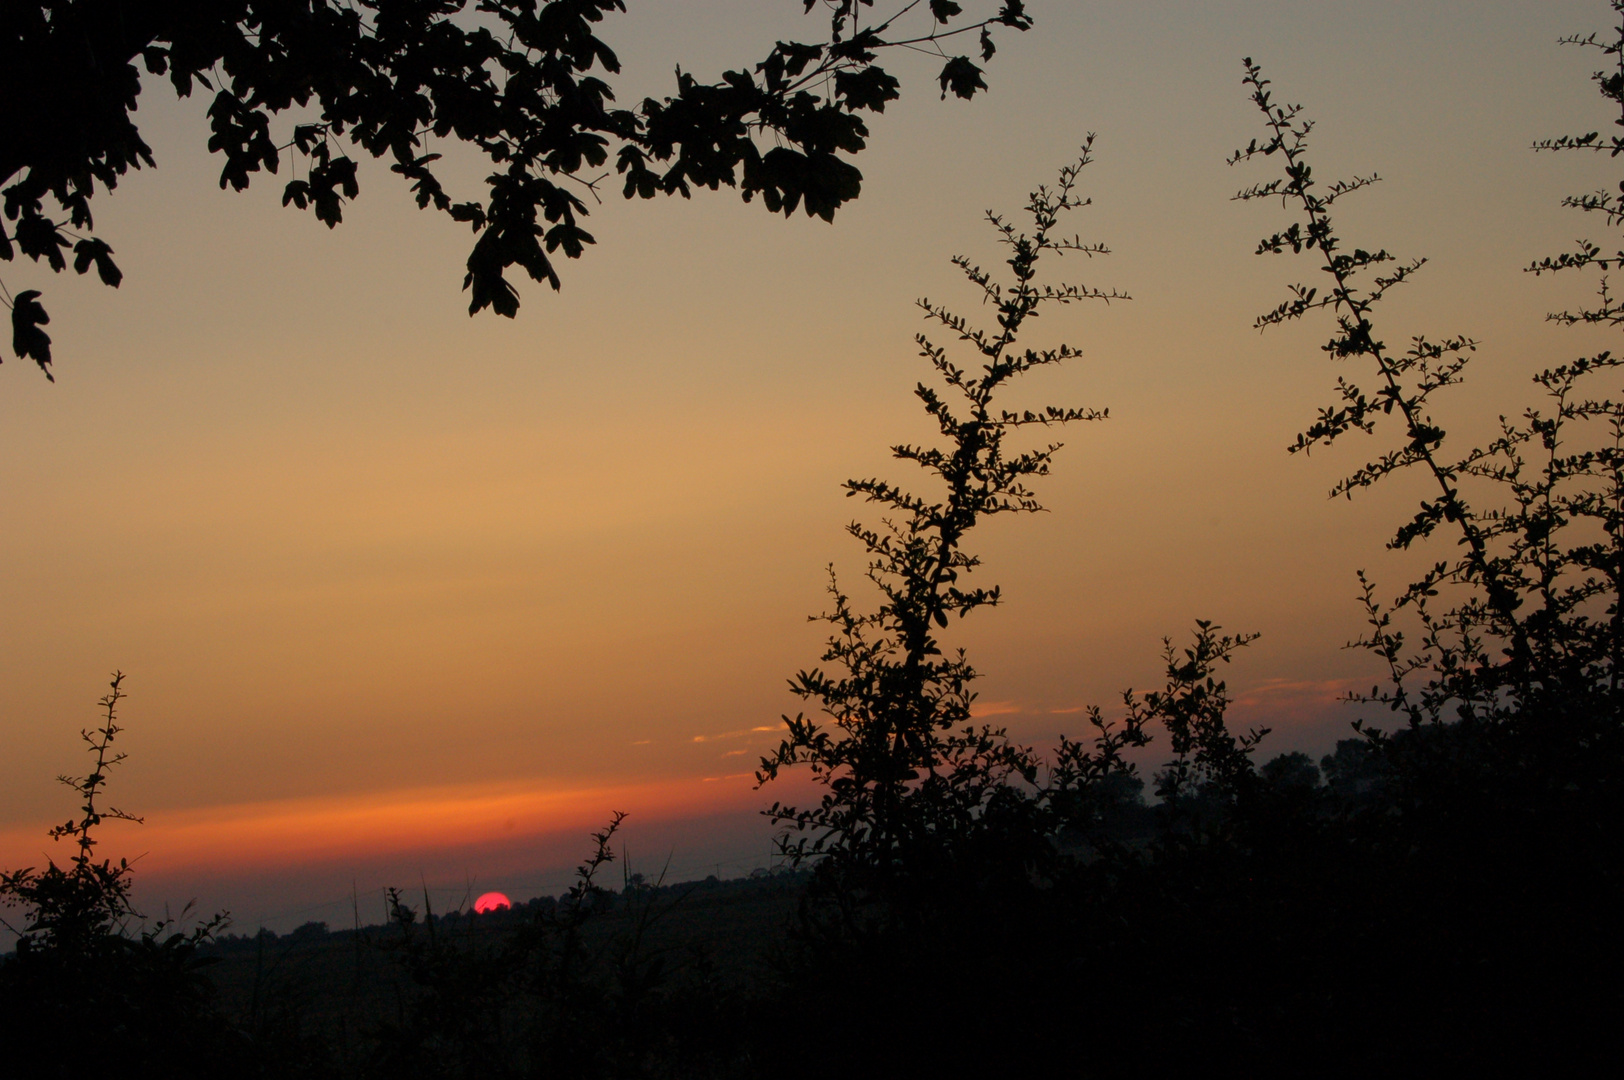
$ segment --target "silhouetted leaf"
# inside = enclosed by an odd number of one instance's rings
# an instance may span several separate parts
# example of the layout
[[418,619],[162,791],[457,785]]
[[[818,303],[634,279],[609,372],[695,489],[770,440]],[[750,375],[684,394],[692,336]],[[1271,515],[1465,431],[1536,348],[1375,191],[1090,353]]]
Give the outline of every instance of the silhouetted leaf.
[[104,284],[117,288],[122,280],[122,273],[111,259],[112,250],[102,239],[90,238],[79,241],[74,247],[75,255],[74,265],[76,272],[82,275],[86,273],[91,265],[95,265],[100,279]]
[[870,66],[855,72],[840,71],[835,74],[836,94],[845,100],[848,109],[867,109],[877,112],[883,112],[887,102],[897,99],[900,95],[900,82],[878,66]]
[[997,19],[1000,23],[1022,31],[1029,29],[1033,24],[1031,17],[1025,13],[1024,0],[1006,0],[999,13]]
[[941,96],[944,100],[949,91],[964,99],[971,99],[976,91],[988,89],[982,78],[982,70],[966,57],[960,56],[952,59],[944,66],[939,76],[942,92]]
[[14,299],[11,314],[13,330],[13,351],[17,357],[33,359],[49,380],[54,382],[54,377],[48,368],[52,361],[50,348],[51,339],[40,327],[50,322],[50,317],[38,302],[41,293],[36,290],[28,290],[18,294]]

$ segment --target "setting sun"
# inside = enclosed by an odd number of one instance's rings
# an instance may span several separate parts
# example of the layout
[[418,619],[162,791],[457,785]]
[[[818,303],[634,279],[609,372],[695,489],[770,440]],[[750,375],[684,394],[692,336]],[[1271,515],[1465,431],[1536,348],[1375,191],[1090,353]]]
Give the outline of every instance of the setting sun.
[[502,909],[511,909],[512,905],[510,900],[504,893],[492,891],[483,894],[475,901],[474,908],[475,913],[483,914]]

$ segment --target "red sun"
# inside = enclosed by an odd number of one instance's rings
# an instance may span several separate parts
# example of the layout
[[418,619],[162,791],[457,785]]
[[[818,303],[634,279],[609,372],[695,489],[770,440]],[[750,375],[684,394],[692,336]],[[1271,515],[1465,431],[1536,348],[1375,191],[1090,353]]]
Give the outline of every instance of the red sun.
[[501,909],[511,909],[512,903],[506,895],[500,892],[488,892],[478,897],[474,905],[474,911],[478,913],[487,913]]

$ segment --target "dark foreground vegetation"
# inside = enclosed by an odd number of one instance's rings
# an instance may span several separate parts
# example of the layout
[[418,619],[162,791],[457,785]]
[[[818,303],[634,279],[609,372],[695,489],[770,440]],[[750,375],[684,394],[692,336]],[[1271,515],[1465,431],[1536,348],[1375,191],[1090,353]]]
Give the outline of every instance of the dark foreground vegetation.
[[[878,603],[870,610],[831,579],[830,640],[820,663],[791,682],[814,713],[786,719],[786,737],[758,773],[765,787],[784,769],[809,769],[823,787],[813,806],[771,805],[794,876],[687,891],[633,880],[602,887],[619,817],[600,834],[570,893],[499,918],[439,917],[397,893],[389,929],[279,941],[217,938],[218,925],[134,927],[127,868],[93,854],[120,688],[115,679],[90,775],[70,782],[84,797],[83,815],[55,831],[79,846],[68,867],[7,874],[0,893],[24,914],[22,944],[0,968],[0,1025],[9,1061],[33,1063],[43,1074],[456,1077],[1003,1075],[1061,1068],[1070,1074],[1580,1075],[1616,1044],[1624,880],[1624,406],[1607,396],[1621,362],[1605,351],[1534,375],[1542,404],[1503,424],[1492,444],[1458,452],[1436,417],[1437,397],[1461,379],[1473,341],[1412,335],[1402,351],[1389,347],[1380,301],[1421,267],[1343,240],[1330,218],[1336,203],[1375,181],[1317,182],[1309,162],[1309,124],[1248,61],[1245,80],[1264,127],[1234,163],[1274,167],[1239,197],[1282,202],[1288,216],[1257,251],[1310,256],[1317,275],[1258,323],[1327,319],[1336,395],[1292,447],[1304,453],[1368,434],[1379,450],[1334,491],[1351,496],[1400,472],[1421,477],[1426,494],[1390,544],[1435,552],[1432,566],[1390,602],[1366,581],[1367,649],[1391,677],[1362,697],[1365,720],[1319,765],[1298,753],[1261,760],[1262,733],[1230,730],[1222,670],[1251,639],[1199,621],[1187,646],[1168,645],[1165,686],[1090,715],[1092,733],[1039,753],[971,720],[975,669],[937,635],[1000,594],[971,582],[979,564],[965,540],[985,516],[1039,510],[1031,485],[1047,474],[1059,445],[1010,446],[1021,430],[1104,419],[1093,408],[1006,408],[1002,399],[1020,377],[1078,354],[1018,344],[1032,317],[1051,305],[1127,299],[1105,289],[1039,283],[1040,261],[1105,255],[1105,247],[1063,237],[1089,152],[1029,200],[1029,226],[989,219],[1008,255],[1006,281],[959,260],[996,322],[984,330],[935,303],[921,305],[953,347],[919,339],[937,379],[916,392],[941,432],[939,445],[895,447],[932,479],[927,497],[874,478],[849,483],[850,494],[883,507],[879,525],[853,523]],[[1578,41],[1608,58],[1596,82],[1624,125],[1624,22],[1614,37]],[[1616,269],[1599,243],[1530,266],[1533,273]],[[1559,322],[1619,325],[1624,312],[1604,283],[1595,306],[1553,315]],[[1584,134],[1541,143],[1540,150],[1624,152],[1624,137]],[[1568,201],[1610,228],[1624,223],[1624,208],[1608,191]],[[1149,784],[1134,764],[1146,747],[1166,747]],[[319,974],[304,991],[275,977],[302,964]]]

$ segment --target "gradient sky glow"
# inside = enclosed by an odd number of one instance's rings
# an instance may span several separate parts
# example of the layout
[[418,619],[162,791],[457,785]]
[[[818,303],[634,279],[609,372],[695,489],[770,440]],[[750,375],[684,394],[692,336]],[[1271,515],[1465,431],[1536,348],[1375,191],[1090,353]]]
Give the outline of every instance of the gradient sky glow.
[[[1263,635],[1230,672],[1238,723],[1274,725],[1273,749],[1328,749],[1351,718],[1333,699],[1373,676],[1367,659],[1339,647],[1359,631],[1353,572],[1362,565],[1396,592],[1406,564],[1381,548],[1411,498],[1403,484],[1351,505],[1324,495],[1365,446],[1303,460],[1283,452],[1332,385],[1321,323],[1259,337],[1250,324],[1313,265],[1250,254],[1281,212],[1229,198],[1265,173],[1223,164],[1258,128],[1239,81],[1246,54],[1319,121],[1316,173],[1384,177],[1339,216],[1349,242],[1433,261],[1387,308],[1387,339],[1463,333],[1483,342],[1466,388],[1441,406],[1445,426],[1465,440],[1529,399],[1528,374],[1606,344],[1541,321],[1589,286],[1520,272],[1588,229],[1558,199],[1611,182],[1602,160],[1532,155],[1530,141],[1610,122],[1587,78],[1595,60],[1554,40],[1605,26],[1600,0],[1030,0],[1036,31],[1001,35],[984,97],[939,102],[927,58],[905,63],[904,98],[875,123],[862,197],[834,223],[776,218],[726,192],[649,204],[609,197],[586,224],[600,244],[564,268],[561,295],[529,283],[518,320],[468,316],[459,286],[469,238],[371,162],[337,231],[279,205],[280,179],[221,193],[202,110],[149,83],[138,117],[160,164],[96,200],[97,224],[127,275],[119,291],[6,263],[6,285],[44,290],[57,359],[54,387],[20,360],[0,365],[0,866],[36,864],[72,800],[51,778],[82,767],[75,739],[115,666],[130,676],[114,803],[148,815],[146,827],[108,830],[105,853],[149,852],[138,878],[151,902],[192,898],[283,929],[320,904],[393,880],[463,892],[466,878],[519,897],[560,888],[590,829],[626,809],[628,845],[685,869],[767,858],[748,776],[793,700],[784,680],[817,659],[826,564],[855,584],[862,567],[838,484],[854,474],[915,482],[885,447],[930,434],[909,391],[925,370],[913,347],[919,295],[976,310],[948,256],[995,260],[981,211],[1011,212],[1097,131],[1077,231],[1116,250],[1108,259],[1060,264],[1059,277],[1129,291],[1134,301],[1046,316],[1032,344],[1078,344],[1086,358],[1025,386],[1017,403],[1109,406],[1111,420],[1074,429],[1041,495],[1051,514],[990,524],[973,540],[1007,603],[951,631],[985,674],[980,711],[1032,742],[1079,730],[1081,709],[1157,679],[1160,642],[1200,617]],[[815,35],[796,0],[636,2],[604,32],[624,60],[623,102],[667,89],[674,65],[706,75],[765,54],[775,37]]]

